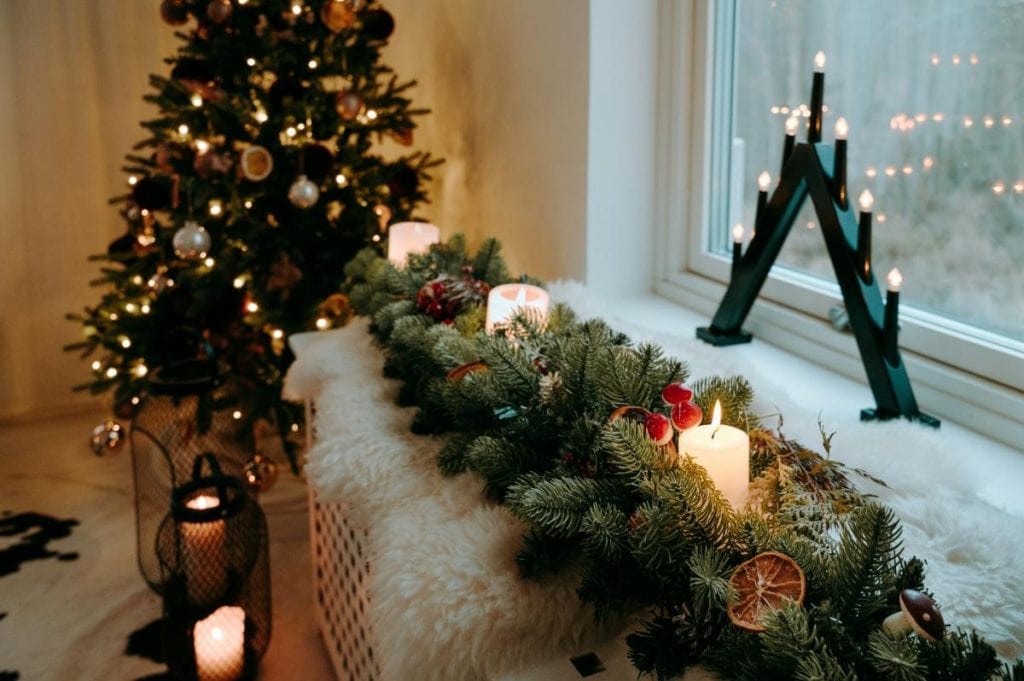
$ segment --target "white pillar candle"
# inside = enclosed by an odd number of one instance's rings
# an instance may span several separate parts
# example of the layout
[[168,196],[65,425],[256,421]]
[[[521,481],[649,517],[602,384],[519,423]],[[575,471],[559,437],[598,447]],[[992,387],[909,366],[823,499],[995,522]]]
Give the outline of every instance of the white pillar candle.
[[439,228],[433,224],[417,222],[403,222],[390,225],[388,232],[388,259],[391,264],[400,268],[406,266],[408,254],[425,254],[431,245],[440,242]]
[[747,433],[737,428],[721,424],[721,404],[716,401],[711,423],[682,431],[679,436],[678,447],[681,456],[687,455],[704,468],[715,485],[723,494],[735,510],[739,510],[746,504],[749,484],[749,438]]
[[198,681],[234,681],[240,678],[244,670],[245,612],[240,606],[222,606],[204,619],[197,622],[193,630],[193,640]]
[[501,327],[519,311],[523,311],[538,323],[542,324],[546,321],[550,303],[549,294],[542,288],[527,284],[507,284],[497,286],[491,289],[488,296],[486,319],[485,326],[488,333],[492,333],[495,329]]
[[[226,526],[224,520],[216,519],[204,522],[181,521],[180,526],[184,569],[188,598],[192,604],[201,606],[213,604],[220,598],[227,586],[227,559],[224,546],[225,542]],[[187,509],[204,510],[219,507],[220,501],[216,495],[197,495],[186,502]]]

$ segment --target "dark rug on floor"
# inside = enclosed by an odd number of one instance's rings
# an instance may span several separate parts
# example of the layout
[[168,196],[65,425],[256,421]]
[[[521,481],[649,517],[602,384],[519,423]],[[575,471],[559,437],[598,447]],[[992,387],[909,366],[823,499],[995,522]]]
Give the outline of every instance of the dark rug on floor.
[[48,548],[49,542],[68,537],[71,533],[71,528],[79,524],[75,519],[59,519],[39,513],[26,512],[15,515],[10,511],[4,511],[0,516],[0,537],[14,537],[22,535],[19,541],[0,551],[0,578],[18,571],[22,564],[30,561],[53,558],[63,561],[77,560],[78,556],[77,552],[60,553]]
[[[163,665],[166,661],[162,644],[162,637],[163,619],[158,619],[131,633],[128,638],[125,654],[130,656],[141,657]],[[134,681],[171,681],[172,677],[167,672],[163,672],[138,678]]]

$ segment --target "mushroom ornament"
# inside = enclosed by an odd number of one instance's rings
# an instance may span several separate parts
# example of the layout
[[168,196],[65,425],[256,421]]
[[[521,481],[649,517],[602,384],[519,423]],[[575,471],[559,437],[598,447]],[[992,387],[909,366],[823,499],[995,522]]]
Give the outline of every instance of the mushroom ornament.
[[942,639],[944,635],[944,621],[940,611],[936,607],[932,599],[925,594],[912,589],[904,589],[899,596],[900,611],[888,616],[883,623],[883,630],[891,636],[897,636],[911,630],[924,639],[932,642]]

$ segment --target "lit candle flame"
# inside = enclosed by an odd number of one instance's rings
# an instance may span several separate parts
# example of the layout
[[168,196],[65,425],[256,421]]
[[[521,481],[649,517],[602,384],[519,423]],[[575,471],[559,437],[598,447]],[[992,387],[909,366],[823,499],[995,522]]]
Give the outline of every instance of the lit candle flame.
[[720,400],[716,400],[710,425],[716,428],[721,425],[722,411]]
[[844,140],[846,139],[849,131],[848,123],[844,117],[840,117],[837,121],[835,127],[835,134],[837,139]]
[[893,267],[887,275],[888,290],[894,292],[899,292],[903,282],[903,277],[898,268]]
[[823,72],[825,68],[826,63],[826,59],[825,55],[823,51],[818,51],[814,57],[814,67],[816,72]]
[[860,205],[863,212],[870,212],[873,206],[874,201],[873,196],[869,190],[865,188],[858,197],[859,206]]
[[743,240],[745,230],[743,224],[738,223],[732,227],[732,236],[734,243],[741,243]]
[[761,192],[767,191],[771,183],[771,175],[766,171],[762,171],[757,180],[759,188]]
[[786,119],[785,125],[785,130],[787,135],[794,136],[796,133],[799,123],[797,116],[791,116]]

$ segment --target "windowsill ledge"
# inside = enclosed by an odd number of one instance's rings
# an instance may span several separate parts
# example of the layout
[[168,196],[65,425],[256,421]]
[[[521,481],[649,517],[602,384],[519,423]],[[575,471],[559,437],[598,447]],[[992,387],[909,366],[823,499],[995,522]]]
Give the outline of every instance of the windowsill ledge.
[[951,466],[942,477],[961,491],[979,497],[995,507],[1024,517],[1024,496],[1019,493],[1024,477],[1024,454],[945,418],[938,432],[910,422],[864,423],[859,420],[860,409],[874,405],[868,386],[831,371],[757,338],[750,344],[718,349],[695,339],[694,328],[708,324],[705,314],[679,305],[651,293],[615,299],[599,298],[577,283],[557,283],[552,286],[553,299],[571,304],[582,317],[599,316],[637,341],[648,340],[662,345],[669,354],[689,362],[694,377],[718,374],[741,374],[751,381],[757,397],[754,407],[763,414],[783,413],[785,434],[820,450],[819,418],[827,432],[836,431],[833,454],[838,460],[862,467],[885,480],[888,460],[892,457],[919,458],[925,466],[930,456],[921,449],[941,450],[941,466]]

